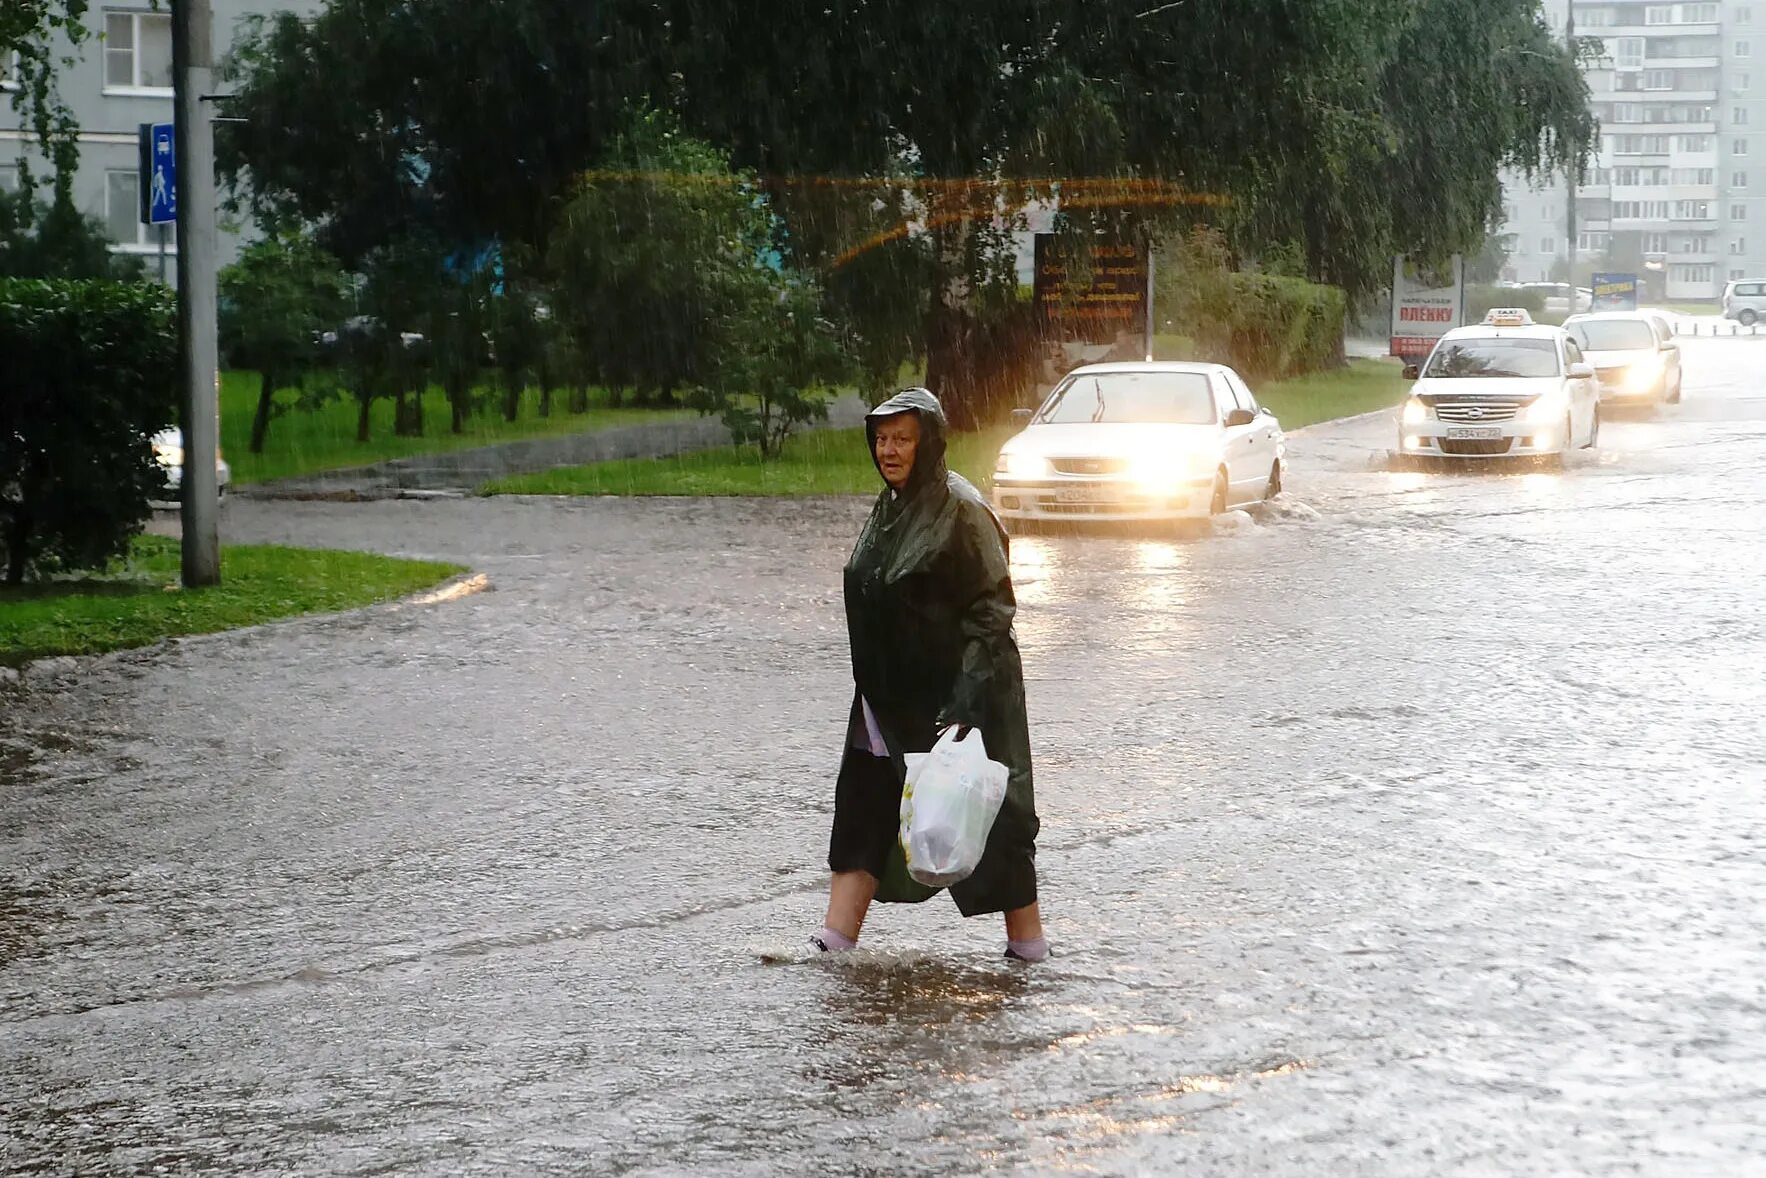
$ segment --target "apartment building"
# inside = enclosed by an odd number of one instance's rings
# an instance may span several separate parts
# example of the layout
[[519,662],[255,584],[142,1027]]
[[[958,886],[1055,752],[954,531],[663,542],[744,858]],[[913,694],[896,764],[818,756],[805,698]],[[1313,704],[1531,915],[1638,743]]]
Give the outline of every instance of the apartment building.
[[[139,124],[174,121],[170,6],[162,1],[157,7],[147,0],[98,0],[87,12],[86,23],[91,35],[78,50],[75,63],[59,75],[59,90],[80,125],[81,164],[72,189],[77,206],[105,223],[116,251],[152,256],[158,254],[158,231],[138,222],[137,131]],[[12,109],[14,85],[7,77],[15,63],[0,60],[0,189],[15,190],[18,184],[20,159],[29,157],[38,175],[47,173],[23,114]],[[323,0],[212,0],[217,54],[226,54],[243,20],[281,10],[316,12]],[[223,230],[221,248],[223,265],[237,253],[237,237]],[[169,243],[169,253],[176,254],[175,232]]]
[[[1674,300],[1715,299],[1728,279],[1766,274],[1766,26],[1756,26],[1766,0],[1710,0],[1670,4],[1654,0],[1573,0],[1576,34],[1599,40],[1602,52],[1587,71],[1593,109],[1602,127],[1598,157],[1590,163],[1577,194],[1577,241],[1567,240],[1567,181],[1561,174],[1531,188],[1521,177],[1507,177],[1508,277],[1521,281],[1546,280],[1572,257],[1579,267],[1639,272],[1653,296]],[[1544,0],[1544,13],[1555,29],[1566,29],[1570,0]]]

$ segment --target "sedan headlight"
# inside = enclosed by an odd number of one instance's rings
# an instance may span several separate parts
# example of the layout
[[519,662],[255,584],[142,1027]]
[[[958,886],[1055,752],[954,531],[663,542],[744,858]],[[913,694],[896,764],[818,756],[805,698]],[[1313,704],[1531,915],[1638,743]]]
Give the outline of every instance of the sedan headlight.
[[1570,400],[1567,391],[1561,388],[1553,392],[1543,395],[1526,408],[1523,419],[1530,424],[1556,424],[1569,412]]
[[1427,404],[1419,397],[1412,396],[1406,403],[1403,410],[1402,419],[1404,425],[1409,426],[1422,424],[1430,419],[1430,410]]
[[1038,455],[1015,452],[1002,452],[997,459],[995,473],[1018,479],[1036,479],[1048,477],[1052,472],[1052,466],[1048,459]]
[[170,468],[183,466],[183,448],[176,446],[155,444],[154,449],[156,459],[161,465]]
[[1627,391],[1636,392],[1644,391],[1653,385],[1661,376],[1662,362],[1658,357],[1632,365],[1625,370],[1624,385]]

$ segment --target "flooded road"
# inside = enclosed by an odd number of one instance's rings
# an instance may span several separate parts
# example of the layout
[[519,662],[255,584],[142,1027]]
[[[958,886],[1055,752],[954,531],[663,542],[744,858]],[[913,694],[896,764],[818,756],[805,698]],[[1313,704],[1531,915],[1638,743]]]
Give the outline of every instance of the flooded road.
[[819,923],[832,786],[849,693],[838,573],[866,507],[856,502],[520,501],[231,504],[230,539],[354,547],[456,560],[489,574],[495,591],[439,605],[404,605],[196,640],[96,664],[58,688],[0,697],[0,1168],[25,1172],[838,1173],[1736,1174],[1766,1157],[1766,628],[1758,601],[1766,582],[1766,343],[1687,340],[1685,405],[1605,425],[1602,448],[1557,473],[1390,473],[1390,421],[1341,422],[1293,438],[1295,505],[1203,538],[1031,537],[1013,546],[1038,774],[1044,907],[1056,959],[1009,967],[996,919],[960,920],[949,901],[874,910],[857,955],[771,966]]

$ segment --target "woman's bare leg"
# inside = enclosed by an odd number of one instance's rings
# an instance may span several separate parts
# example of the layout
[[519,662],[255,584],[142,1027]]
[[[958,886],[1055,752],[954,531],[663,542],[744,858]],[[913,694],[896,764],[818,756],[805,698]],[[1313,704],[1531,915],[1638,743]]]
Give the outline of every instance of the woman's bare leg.
[[835,872],[831,877],[830,896],[824,924],[829,929],[853,941],[857,940],[869,907],[880,884],[876,877],[865,871]]
[[1039,904],[1034,903],[1025,907],[1006,912],[1004,916],[1007,939],[1013,941],[1032,941],[1044,938],[1044,930],[1040,915]]

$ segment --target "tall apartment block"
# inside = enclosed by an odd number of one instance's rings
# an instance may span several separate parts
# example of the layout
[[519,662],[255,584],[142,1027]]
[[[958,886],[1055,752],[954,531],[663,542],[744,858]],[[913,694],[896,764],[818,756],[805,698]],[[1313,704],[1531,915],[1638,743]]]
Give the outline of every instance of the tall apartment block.
[[[60,55],[75,54],[75,64],[59,74],[59,90],[80,125],[81,166],[74,183],[74,200],[81,210],[105,222],[115,251],[152,255],[158,253],[157,231],[138,222],[137,133],[140,123],[173,122],[172,47],[169,5],[141,0],[95,0],[84,17],[90,35],[76,51],[64,40],[56,48]],[[16,190],[21,159],[28,158],[39,177],[48,173],[24,114],[13,109],[16,86],[10,79],[17,63],[0,59],[0,189]],[[216,55],[227,53],[243,19],[285,9],[309,14],[321,8],[321,0],[212,0]],[[237,243],[223,232],[223,262],[231,257]]]
[[1573,2],[1576,36],[1599,41],[1601,55],[1586,68],[1594,112],[1601,126],[1598,157],[1589,163],[1577,193],[1577,240],[1568,241],[1567,177],[1557,175],[1532,188],[1519,176],[1506,176],[1509,260],[1504,276],[1517,281],[1550,281],[1573,256],[1577,267],[1639,273],[1649,293],[1660,300],[1710,300],[1718,296],[1729,279],[1766,275],[1766,26],[1755,24],[1766,3],[1743,0],[1665,3],[1642,0],[1546,0],[1542,7],[1553,28],[1565,33]]

